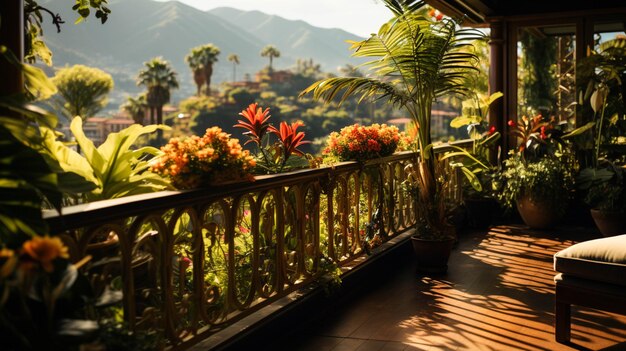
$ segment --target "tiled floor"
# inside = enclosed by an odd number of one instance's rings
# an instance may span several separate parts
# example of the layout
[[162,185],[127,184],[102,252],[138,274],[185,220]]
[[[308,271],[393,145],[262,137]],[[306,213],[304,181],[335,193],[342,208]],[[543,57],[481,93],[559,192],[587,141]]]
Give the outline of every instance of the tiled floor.
[[572,346],[555,343],[553,333],[553,283],[552,254],[576,242],[594,238],[585,231],[574,228],[557,232],[543,232],[531,231],[520,226],[497,226],[488,232],[464,234],[450,261],[449,272],[444,276],[432,277],[417,274],[414,260],[408,260],[406,265],[395,267],[388,277],[371,277],[382,281],[379,285],[342,302],[342,306],[331,312],[280,349],[315,351],[372,350],[529,350],[626,350],[626,317],[584,308],[573,307]]

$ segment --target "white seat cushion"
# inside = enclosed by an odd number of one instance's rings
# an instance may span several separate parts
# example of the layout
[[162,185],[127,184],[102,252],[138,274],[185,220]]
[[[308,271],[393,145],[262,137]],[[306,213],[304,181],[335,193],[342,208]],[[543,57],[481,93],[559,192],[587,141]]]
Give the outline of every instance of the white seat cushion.
[[610,237],[581,242],[559,252],[554,255],[554,267],[555,271],[571,276],[602,282],[626,286],[626,234]]

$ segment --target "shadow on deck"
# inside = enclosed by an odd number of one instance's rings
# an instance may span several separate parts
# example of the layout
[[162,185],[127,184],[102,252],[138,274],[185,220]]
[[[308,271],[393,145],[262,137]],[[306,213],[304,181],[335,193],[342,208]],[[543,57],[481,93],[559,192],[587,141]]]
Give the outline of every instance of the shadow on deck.
[[598,237],[592,231],[579,228],[562,228],[556,231],[531,231],[522,226],[496,226],[485,232],[472,232],[463,234],[451,258],[449,271],[446,275],[430,277],[418,274],[411,252],[404,250],[398,253],[406,256],[385,262],[384,266],[362,277],[360,283],[352,283],[330,303],[292,319],[291,326],[298,324],[297,331],[286,338],[287,330],[279,326],[267,330],[264,341],[256,343],[256,349],[283,350],[489,350],[626,350],[626,317],[576,306],[572,308],[572,345],[563,345],[555,342],[553,331],[553,281],[552,254],[575,243]]

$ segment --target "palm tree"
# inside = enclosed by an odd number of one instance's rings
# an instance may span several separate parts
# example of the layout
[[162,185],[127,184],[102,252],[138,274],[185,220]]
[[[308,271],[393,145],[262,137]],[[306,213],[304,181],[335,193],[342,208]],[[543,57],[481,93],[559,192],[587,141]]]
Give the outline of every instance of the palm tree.
[[239,57],[237,54],[230,54],[227,59],[228,59],[228,61],[233,63],[233,82],[237,81],[236,80],[236,66],[240,64]]
[[127,97],[127,101],[121,106],[123,110],[127,112],[131,117],[135,123],[144,125],[144,120],[146,108],[148,107],[146,99],[146,94],[144,93],[139,95],[135,98],[131,97]]
[[218,61],[218,56],[220,53],[220,49],[212,43],[207,44],[192,48],[189,54],[185,58],[185,59],[193,73],[195,83],[197,87],[197,94],[199,97],[202,93],[202,89],[203,85],[206,85],[205,94],[209,96],[210,92],[211,78],[213,71],[213,63]]
[[432,104],[437,98],[450,93],[465,93],[463,78],[470,72],[476,69],[473,64],[477,56],[466,48],[472,45],[470,41],[483,38],[482,34],[476,30],[460,28],[454,20],[445,18],[437,22],[427,15],[424,1],[409,0],[405,1],[391,0],[383,0],[385,4],[393,13],[394,17],[380,28],[378,33],[365,40],[352,43],[353,57],[373,58],[363,66],[369,67],[372,77],[337,77],[320,80],[303,91],[300,96],[312,92],[315,99],[322,99],[328,103],[340,94],[340,103],[353,95],[359,95],[361,100],[385,99],[394,105],[405,110],[411,117],[418,128],[417,139],[420,192],[420,202],[434,204],[440,190],[435,180],[435,157],[432,149],[430,128]]
[[[158,57],[144,63],[145,68],[139,72],[137,79],[137,84],[147,87],[146,101],[149,108],[150,106],[150,123],[163,124],[163,106],[170,101],[170,91],[179,87],[178,81],[176,77],[177,74],[173,70],[168,62]],[[158,130],[158,140],[161,141],[162,131]]]
[[275,46],[271,45],[267,45],[261,50],[260,55],[263,57],[269,57],[269,73],[270,71],[271,73],[272,69],[273,58],[277,58],[280,57],[280,52]]

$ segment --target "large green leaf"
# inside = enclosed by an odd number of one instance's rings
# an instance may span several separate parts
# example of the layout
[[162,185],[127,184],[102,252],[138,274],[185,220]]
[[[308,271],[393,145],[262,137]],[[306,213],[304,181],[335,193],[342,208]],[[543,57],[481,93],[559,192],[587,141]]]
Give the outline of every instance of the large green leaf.
[[82,126],[82,119],[79,117],[75,117],[70,124],[70,128],[87,161],[92,167],[95,177],[101,180],[102,182],[107,164],[106,160],[102,157],[91,140],[85,136]]
[[102,186],[98,178],[95,177],[92,167],[85,158],[72,149],[66,146],[65,143],[58,141],[54,131],[46,128],[41,128],[41,132],[43,139],[44,156],[47,157],[54,171],[58,173],[59,187],[65,192],[77,196],[82,193],[91,191],[95,191]]
[[456,117],[450,122],[450,126],[453,128],[458,128],[471,124],[475,123],[479,123],[481,121],[481,117],[480,116],[472,115],[468,115],[464,116],[460,116]]
[[26,90],[33,96],[41,100],[45,100],[53,96],[57,91],[56,87],[47,76],[43,70],[37,67],[27,64],[22,63],[6,46],[0,45],[0,54],[11,64],[23,71]]
[[563,139],[566,139],[574,137],[585,133],[590,130],[595,126],[595,122],[589,122],[583,126],[580,127],[575,129],[568,133],[562,136]]

